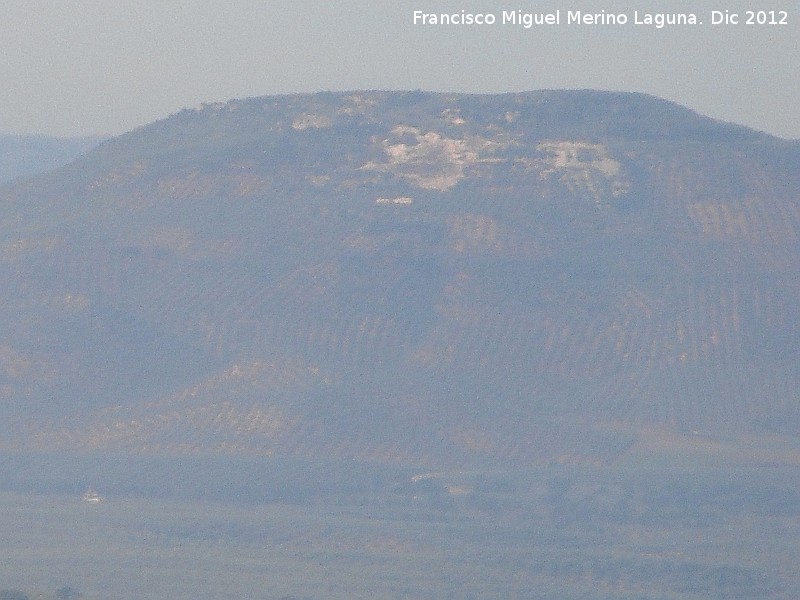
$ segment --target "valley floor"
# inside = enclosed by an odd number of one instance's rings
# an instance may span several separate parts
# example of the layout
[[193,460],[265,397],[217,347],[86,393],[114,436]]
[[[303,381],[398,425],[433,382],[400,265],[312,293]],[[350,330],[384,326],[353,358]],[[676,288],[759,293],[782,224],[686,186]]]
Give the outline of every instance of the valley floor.
[[800,590],[796,549],[800,543],[800,470],[791,467],[751,468],[648,469],[618,466],[611,468],[552,467],[503,473],[399,473],[375,486],[355,486],[348,491],[324,492],[312,486],[290,497],[262,503],[234,498],[210,502],[172,492],[144,496],[108,494],[101,502],[83,502],[80,494],[48,493],[19,490],[0,492],[0,538],[3,546],[0,567],[0,590],[21,590],[31,598],[57,598],[57,590],[72,589],[88,600],[263,598],[267,599],[578,598],[635,599],[796,598]]

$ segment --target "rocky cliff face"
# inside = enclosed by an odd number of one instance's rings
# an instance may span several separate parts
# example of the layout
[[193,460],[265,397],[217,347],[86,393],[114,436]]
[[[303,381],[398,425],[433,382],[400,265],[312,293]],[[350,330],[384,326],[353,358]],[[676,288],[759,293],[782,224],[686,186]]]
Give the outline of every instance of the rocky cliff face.
[[716,437],[799,433],[800,145],[708,119],[673,104],[643,95],[556,91],[490,96],[373,92],[256,98],[185,111],[110,141],[65,169],[2,191],[0,392],[8,447],[194,452],[215,450],[450,463],[611,460],[651,431]]

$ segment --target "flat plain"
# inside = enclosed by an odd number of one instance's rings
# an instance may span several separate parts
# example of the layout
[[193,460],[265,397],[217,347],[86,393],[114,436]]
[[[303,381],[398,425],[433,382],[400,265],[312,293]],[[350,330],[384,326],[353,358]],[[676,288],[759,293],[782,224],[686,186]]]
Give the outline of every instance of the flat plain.
[[796,598],[800,586],[795,549],[800,541],[800,469],[788,467],[702,465],[694,467],[673,462],[673,466],[626,463],[609,467],[556,466],[501,472],[392,473],[367,484],[362,474],[380,466],[355,464],[325,465],[330,477],[342,482],[335,492],[324,483],[265,494],[259,502],[257,490],[280,490],[281,477],[268,470],[261,481],[251,480],[251,489],[226,492],[209,480],[210,501],[200,499],[198,490],[176,487],[146,496],[108,494],[97,505],[84,502],[79,494],[46,493],[29,478],[27,489],[0,493],[0,537],[3,541],[0,589],[24,591],[30,597],[54,597],[55,591],[69,586],[89,600],[180,598],[348,599],[457,598],[627,599]]

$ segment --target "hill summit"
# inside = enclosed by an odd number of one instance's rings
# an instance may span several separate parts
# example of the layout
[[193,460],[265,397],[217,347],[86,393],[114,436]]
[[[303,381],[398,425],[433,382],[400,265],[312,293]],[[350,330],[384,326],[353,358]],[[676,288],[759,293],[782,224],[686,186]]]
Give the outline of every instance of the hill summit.
[[225,452],[444,464],[611,461],[655,431],[705,438],[800,434],[800,245],[800,144],[703,117],[678,105],[645,95],[586,91],[544,91],[498,95],[362,92],[261,97],[189,109],[106,142],[63,169],[1,189],[0,417],[5,448],[163,452]]

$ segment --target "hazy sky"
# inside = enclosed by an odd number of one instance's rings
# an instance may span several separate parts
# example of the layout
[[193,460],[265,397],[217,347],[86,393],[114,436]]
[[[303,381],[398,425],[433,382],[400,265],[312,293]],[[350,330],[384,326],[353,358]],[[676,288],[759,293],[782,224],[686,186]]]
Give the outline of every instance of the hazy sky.
[[[41,133],[59,135],[117,134],[199,103],[278,93],[355,89],[417,89],[441,91],[499,92],[554,88],[590,88],[645,92],[673,100],[716,118],[733,121],[785,137],[800,138],[800,4],[795,0],[708,0],[651,2],[638,0],[412,0],[385,1],[261,0],[124,0],[4,0],[0,17],[0,133]],[[498,22],[490,26],[414,26],[413,10],[435,13],[464,11],[495,14]],[[695,12],[703,25],[658,27],[634,24],[634,11],[650,5],[659,12]],[[502,11],[550,12],[561,9],[561,25],[525,27],[501,24]],[[564,22],[569,11],[627,15],[627,25],[569,25]],[[788,25],[745,25],[745,9],[787,10]],[[740,25],[711,25],[712,9],[740,13]]]

